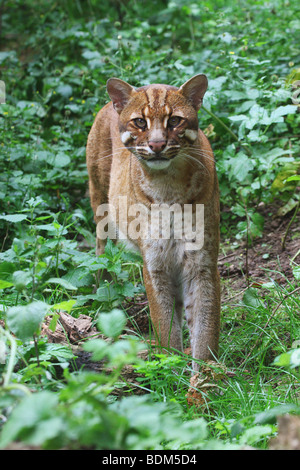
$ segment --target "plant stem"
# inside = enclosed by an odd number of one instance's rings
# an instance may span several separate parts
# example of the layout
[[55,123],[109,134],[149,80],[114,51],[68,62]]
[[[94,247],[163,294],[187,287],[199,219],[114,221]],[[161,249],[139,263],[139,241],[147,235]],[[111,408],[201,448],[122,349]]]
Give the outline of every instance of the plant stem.
[[14,366],[16,353],[17,348],[15,339],[14,338],[11,334],[0,326],[0,329],[1,333],[7,337],[10,343],[11,349],[6,372],[4,375],[4,380],[3,385],[6,389],[10,381]]
[[35,349],[37,362],[38,366],[40,366],[39,355],[38,345],[37,336],[35,333],[33,336]]
[[252,153],[248,146],[247,146],[241,142],[236,134],[219,118],[210,110],[209,111],[206,107],[202,106],[202,109],[205,111],[219,123],[234,139],[235,140],[243,147],[248,155],[249,156],[253,155],[252,154]]
[[288,225],[284,236],[282,242],[281,247],[283,252],[285,250],[285,246],[286,240],[290,227],[295,219],[299,209],[300,203],[300,201],[297,202],[296,208],[292,217]]

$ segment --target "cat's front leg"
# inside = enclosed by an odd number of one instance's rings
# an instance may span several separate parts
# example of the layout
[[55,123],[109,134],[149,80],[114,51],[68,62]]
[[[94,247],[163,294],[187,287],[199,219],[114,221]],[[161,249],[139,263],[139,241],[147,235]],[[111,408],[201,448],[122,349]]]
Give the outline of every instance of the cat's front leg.
[[[184,305],[187,323],[189,328],[192,356],[195,360],[207,360],[215,358],[218,353],[218,349],[220,322],[220,287],[219,274],[215,265],[208,267],[197,267],[185,273],[184,282]],[[199,370],[199,363],[193,360],[193,371]]]
[[179,351],[183,351],[182,340],[182,317],[183,303],[181,297],[181,290],[171,278],[171,276],[163,270],[155,269],[148,269],[144,262],[143,272],[145,287],[149,305],[151,319],[157,345],[164,349],[171,349]]

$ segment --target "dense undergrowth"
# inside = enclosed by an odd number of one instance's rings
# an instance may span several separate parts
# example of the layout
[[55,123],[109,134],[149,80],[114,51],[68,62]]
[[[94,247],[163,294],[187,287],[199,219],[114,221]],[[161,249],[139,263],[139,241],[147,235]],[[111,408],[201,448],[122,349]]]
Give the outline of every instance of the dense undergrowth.
[[[299,413],[299,353],[300,327],[299,270],[296,257],[291,263],[295,278],[276,283],[269,271],[259,289],[252,287],[245,292],[241,301],[223,305],[219,365],[208,366],[214,385],[201,387],[202,406],[190,402],[188,394],[190,358],[186,356],[150,356],[147,362],[137,357],[142,344],[140,334],[129,329],[121,338],[127,320],[126,303],[144,294],[140,257],[109,244],[104,256],[96,259],[93,250],[95,228],[87,194],[87,173],[85,163],[85,147],[88,133],[97,112],[107,101],[105,86],[108,77],[116,76],[137,86],[155,82],[179,85],[196,73],[206,73],[210,84],[199,117],[200,126],[210,138],[216,157],[222,208],[221,232],[223,240],[252,240],[262,235],[265,215],[259,209],[278,201],[282,214],[293,215],[299,206],[299,117],[295,82],[300,78],[298,5],[296,1],[201,1],[103,2],[2,1],[1,12],[1,80],[5,83],[6,99],[0,106],[0,241],[0,369],[2,376],[0,395],[1,448],[15,441],[43,448],[155,449],[193,449],[234,448],[245,444],[264,449],[277,431],[276,416],[289,411]],[[97,360],[104,360],[107,369],[98,374],[76,369],[74,354],[68,345],[53,344],[39,334],[41,325],[46,317],[53,331],[59,320],[58,311],[90,315],[109,341],[96,339],[85,341],[84,348]],[[139,373],[140,396],[120,379],[122,368],[132,363]],[[95,276],[104,267],[111,273],[113,281],[110,285]],[[118,400],[115,391],[125,389]]]

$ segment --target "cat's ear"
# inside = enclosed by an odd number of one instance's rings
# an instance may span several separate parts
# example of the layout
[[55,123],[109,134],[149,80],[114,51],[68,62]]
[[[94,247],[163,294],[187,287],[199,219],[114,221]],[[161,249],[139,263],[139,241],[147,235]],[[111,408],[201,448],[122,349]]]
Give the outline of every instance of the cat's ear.
[[113,103],[114,109],[120,114],[121,112],[128,102],[131,96],[135,91],[134,87],[130,85],[122,80],[116,78],[112,78],[107,81],[107,91]]
[[204,95],[207,89],[208,83],[207,77],[203,74],[198,74],[190,79],[179,88],[179,92],[181,92],[188,100],[197,111],[200,109]]

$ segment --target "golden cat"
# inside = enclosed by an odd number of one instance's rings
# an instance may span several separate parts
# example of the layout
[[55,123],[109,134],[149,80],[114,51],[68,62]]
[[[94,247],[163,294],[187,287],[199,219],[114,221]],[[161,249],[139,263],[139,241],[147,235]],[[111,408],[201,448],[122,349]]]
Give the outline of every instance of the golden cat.
[[[208,140],[198,126],[198,112],[207,87],[207,77],[200,73],[189,80],[179,88],[167,85],[157,84],[136,88],[119,79],[113,78],[107,81],[107,91],[112,101],[100,110],[91,129],[87,144],[87,162],[91,203],[97,228],[97,254],[103,253],[105,244],[104,223],[113,227],[107,234],[111,238],[127,240],[128,245],[141,251],[144,262],[143,273],[151,318],[157,341],[164,348],[173,348],[182,352],[182,315],[184,309],[190,335],[194,370],[198,369],[197,359],[206,360],[217,355],[219,336],[220,310],[220,290],[217,263],[219,244],[219,192],[213,153]],[[171,209],[155,231],[153,227],[152,213],[163,208]],[[192,224],[189,231],[185,219],[185,208]],[[201,244],[197,235],[203,233],[204,237]],[[175,224],[183,236],[177,236]],[[160,236],[166,228],[169,236]],[[198,208],[204,208],[202,219]],[[140,210],[134,214],[133,207]]]

